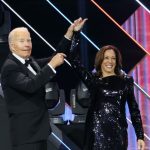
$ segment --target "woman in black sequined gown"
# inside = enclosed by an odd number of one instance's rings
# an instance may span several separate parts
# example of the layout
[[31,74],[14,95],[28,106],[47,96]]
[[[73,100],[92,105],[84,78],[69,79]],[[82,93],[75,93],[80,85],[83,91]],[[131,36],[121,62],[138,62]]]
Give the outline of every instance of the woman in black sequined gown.
[[111,45],[103,47],[97,54],[95,60],[96,75],[94,75],[89,72],[85,70],[85,68],[80,65],[78,61],[72,61],[72,65],[73,67],[90,90],[91,98],[91,104],[87,116],[85,130],[85,137],[84,150],[127,150],[128,141],[127,136],[127,125],[125,107],[126,102],[128,104],[131,116],[131,119],[136,133],[137,139],[138,149],[140,146],[140,150],[144,150],[144,134],[143,130],[141,117],[140,113],[134,94],[133,82],[133,78],[128,76],[121,73],[121,57],[119,52],[117,48]]

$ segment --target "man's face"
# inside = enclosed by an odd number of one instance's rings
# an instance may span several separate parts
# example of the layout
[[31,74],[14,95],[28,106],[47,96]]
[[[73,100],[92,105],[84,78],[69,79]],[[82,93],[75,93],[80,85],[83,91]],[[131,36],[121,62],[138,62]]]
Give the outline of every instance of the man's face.
[[27,58],[31,55],[32,49],[32,44],[30,34],[27,30],[20,30],[16,32],[12,42],[11,45],[12,52],[16,54],[22,58],[26,59]]

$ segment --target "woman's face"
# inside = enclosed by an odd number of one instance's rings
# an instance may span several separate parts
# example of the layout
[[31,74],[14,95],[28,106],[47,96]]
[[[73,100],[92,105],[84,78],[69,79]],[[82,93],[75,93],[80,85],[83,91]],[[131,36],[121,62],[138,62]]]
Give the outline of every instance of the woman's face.
[[102,62],[101,67],[103,77],[113,75],[115,75],[116,59],[116,56],[114,50],[113,49],[109,49],[107,50],[106,50],[104,54],[104,58]]

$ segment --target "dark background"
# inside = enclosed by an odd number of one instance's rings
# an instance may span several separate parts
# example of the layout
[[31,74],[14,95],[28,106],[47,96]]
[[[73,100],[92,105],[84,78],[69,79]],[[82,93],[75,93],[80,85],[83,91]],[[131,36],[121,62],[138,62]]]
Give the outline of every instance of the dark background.
[[[93,1],[87,0],[50,0],[57,8],[73,22],[76,19],[81,16],[83,18],[89,18],[82,31],[82,32],[88,37],[100,48],[107,44],[112,44],[119,48],[123,58],[123,70],[128,73],[140,62],[145,55],[143,48],[138,45],[120,28],[113,22],[115,21],[121,26],[139,7],[136,1],[126,0],[97,0]],[[6,3],[13,9],[26,21],[43,37],[55,48],[65,33],[67,29],[70,25],[46,0],[5,0]],[[23,26],[28,27],[31,33],[32,40],[33,44],[33,50],[32,55],[36,58],[48,57],[54,51],[17,16],[5,5],[0,1],[1,6],[0,13],[0,69],[9,52],[7,37],[10,30],[16,27]],[[76,87],[77,84],[80,79],[76,75],[68,64],[65,64],[57,69],[57,74],[54,80],[58,82],[60,88],[65,90],[66,102],[70,103],[70,90]],[[80,35],[80,43],[77,48],[81,61],[88,70],[91,71],[94,69],[93,65],[95,56],[97,49],[82,35]],[[57,126],[77,145],[82,148],[83,144],[84,124],[72,124],[72,122],[70,126],[62,125],[61,124]],[[93,2],[96,2],[106,13],[101,11],[95,6]],[[145,4],[149,5],[148,1],[142,0]],[[9,15],[5,16],[4,13],[8,11]],[[111,16],[114,20],[110,19]]]
[[[73,22],[76,19],[81,16],[83,18],[88,18],[88,20],[82,31],[85,35],[93,41],[99,48],[107,44],[112,44],[119,48],[121,53],[123,57],[123,70],[127,73],[134,68],[134,66],[146,55],[142,48],[138,45],[128,36],[105,14],[101,11],[89,0],[52,0],[48,2],[51,2],[56,7]],[[56,48],[58,44],[62,37],[65,33],[70,24],[45,0],[6,0],[5,2],[12,8],[28,23],[43,37],[54,47]],[[102,1],[100,0],[94,1],[99,5],[121,26],[139,6],[136,2],[128,0],[117,0],[113,1],[109,0]],[[69,104],[69,95],[70,89],[74,88],[79,80],[77,76],[73,72],[70,66],[66,62],[63,66],[57,69],[57,75],[54,80],[56,80],[61,88],[65,89],[66,93],[66,100]],[[79,54],[81,58],[81,61],[88,70],[92,71],[95,68],[93,67],[95,55],[97,50],[85,37],[81,35],[80,38],[80,43],[78,47]],[[37,58],[47,57],[53,53],[53,50],[36,34],[29,28],[32,38],[33,46],[33,50],[32,55]],[[10,15],[11,22],[11,26],[10,30],[16,27],[20,26],[24,26],[29,27],[20,19],[6,6],[2,4],[5,10],[9,11]],[[1,43],[1,57],[3,57],[2,64],[8,52],[8,48],[7,43]]]

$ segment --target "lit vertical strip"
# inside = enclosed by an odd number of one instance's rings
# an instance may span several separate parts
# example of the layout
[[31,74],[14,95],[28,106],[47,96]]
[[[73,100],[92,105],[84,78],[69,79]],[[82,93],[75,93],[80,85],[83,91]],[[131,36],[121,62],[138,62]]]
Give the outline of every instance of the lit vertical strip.
[[[148,49],[150,49],[149,40],[150,42],[150,35],[148,39],[147,38],[147,34],[148,36],[150,32],[150,28],[146,28],[149,27],[149,23],[150,15],[146,10],[141,7],[140,6],[139,12],[141,12],[142,24],[142,26],[138,27],[141,29],[138,31],[142,33],[138,36],[142,36],[142,42],[144,46]],[[147,89],[147,92],[150,87],[150,83],[149,85],[150,82],[148,82],[149,76],[149,65],[150,61],[149,56],[146,56],[143,61],[143,63],[138,67],[141,68],[140,76],[144,77],[141,80],[141,81],[144,85],[146,91]],[[149,114],[150,114],[150,102],[148,101],[143,101],[145,100],[143,96],[141,97],[141,102],[142,108],[142,112],[144,115],[144,126],[145,132],[150,134],[150,127],[149,129],[150,124],[150,120],[148,116],[146,115]],[[146,146],[149,150],[150,146],[150,142],[147,142],[146,140]],[[140,19],[137,20],[140,21]],[[148,67],[145,67],[146,66]]]
[[[136,27],[136,37],[137,41],[143,45],[145,47],[146,42],[145,37],[145,25],[143,11],[144,10],[141,6],[136,12],[135,15],[136,19],[135,17]],[[144,58],[137,66],[137,70],[138,82],[142,87],[146,87],[142,84],[146,83],[145,81],[146,77],[144,73],[145,70],[144,67],[141,66],[143,66],[145,61],[145,56]],[[145,104],[149,102],[143,100],[146,100],[144,96],[143,97],[142,93],[138,93],[139,104],[140,108],[142,114],[147,114],[147,109],[145,109],[147,105]],[[147,121],[144,122],[147,123]]]
[[[147,23],[146,24],[146,36],[145,34],[146,38],[146,42],[147,40],[146,47],[150,52],[150,43],[149,45],[150,39],[150,15],[145,11],[144,15],[147,17],[145,19]],[[150,57],[146,57],[147,64],[145,65],[148,66],[147,69],[147,73],[145,74],[149,75],[150,71],[150,66],[149,68],[150,64]],[[147,78],[147,87],[148,93],[150,93],[150,84],[149,85],[148,83],[150,83],[150,79],[150,78]]]
[[[89,61],[88,57],[89,59],[88,55],[87,40],[84,40],[82,37],[80,41],[81,56],[82,59],[81,60],[83,65],[87,68],[89,68]],[[87,0],[81,0],[83,1],[78,1],[78,8],[79,16],[86,16],[86,6],[85,1]],[[86,28],[84,26],[84,32],[86,32]]]
[[[140,36],[142,36],[142,40],[141,43],[142,43],[144,47],[146,47],[146,43],[147,43],[145,34],[146,32],[146,19],[144,13],[144,9],[142,9],[141,12],[141,21],[140,19],[138,20],[142,22],[142,27],[141,32],[144,33]],[[147,76],[146,71],[147,69],[143,67],[139,67],[142,68],[140,73],[140,77],[143,73],[144,77],[145,78],[141,79],[141,84],[142,84],[146,85],[144,84],[147,83]],[[140,106],[142,107],[142,112],[143,110],[144,114],[148,114],[148,111],[150,111],[143,106],[145,106],[144,103],[143,98],[144,100],[143,94],[142,96],[142,101],[138,101],[140,102]],[[145,57],[146,58],[145,56],[144,59],[142,61],[140,66],[146,66],[147,61],[146,61]],[[145,87],[146,92],[147,90],[146,86],[143,86],[144,87]],[[149,101],[144,102],[147,104],[148,102]],[[147,121],[146,122],[147,124]]]

